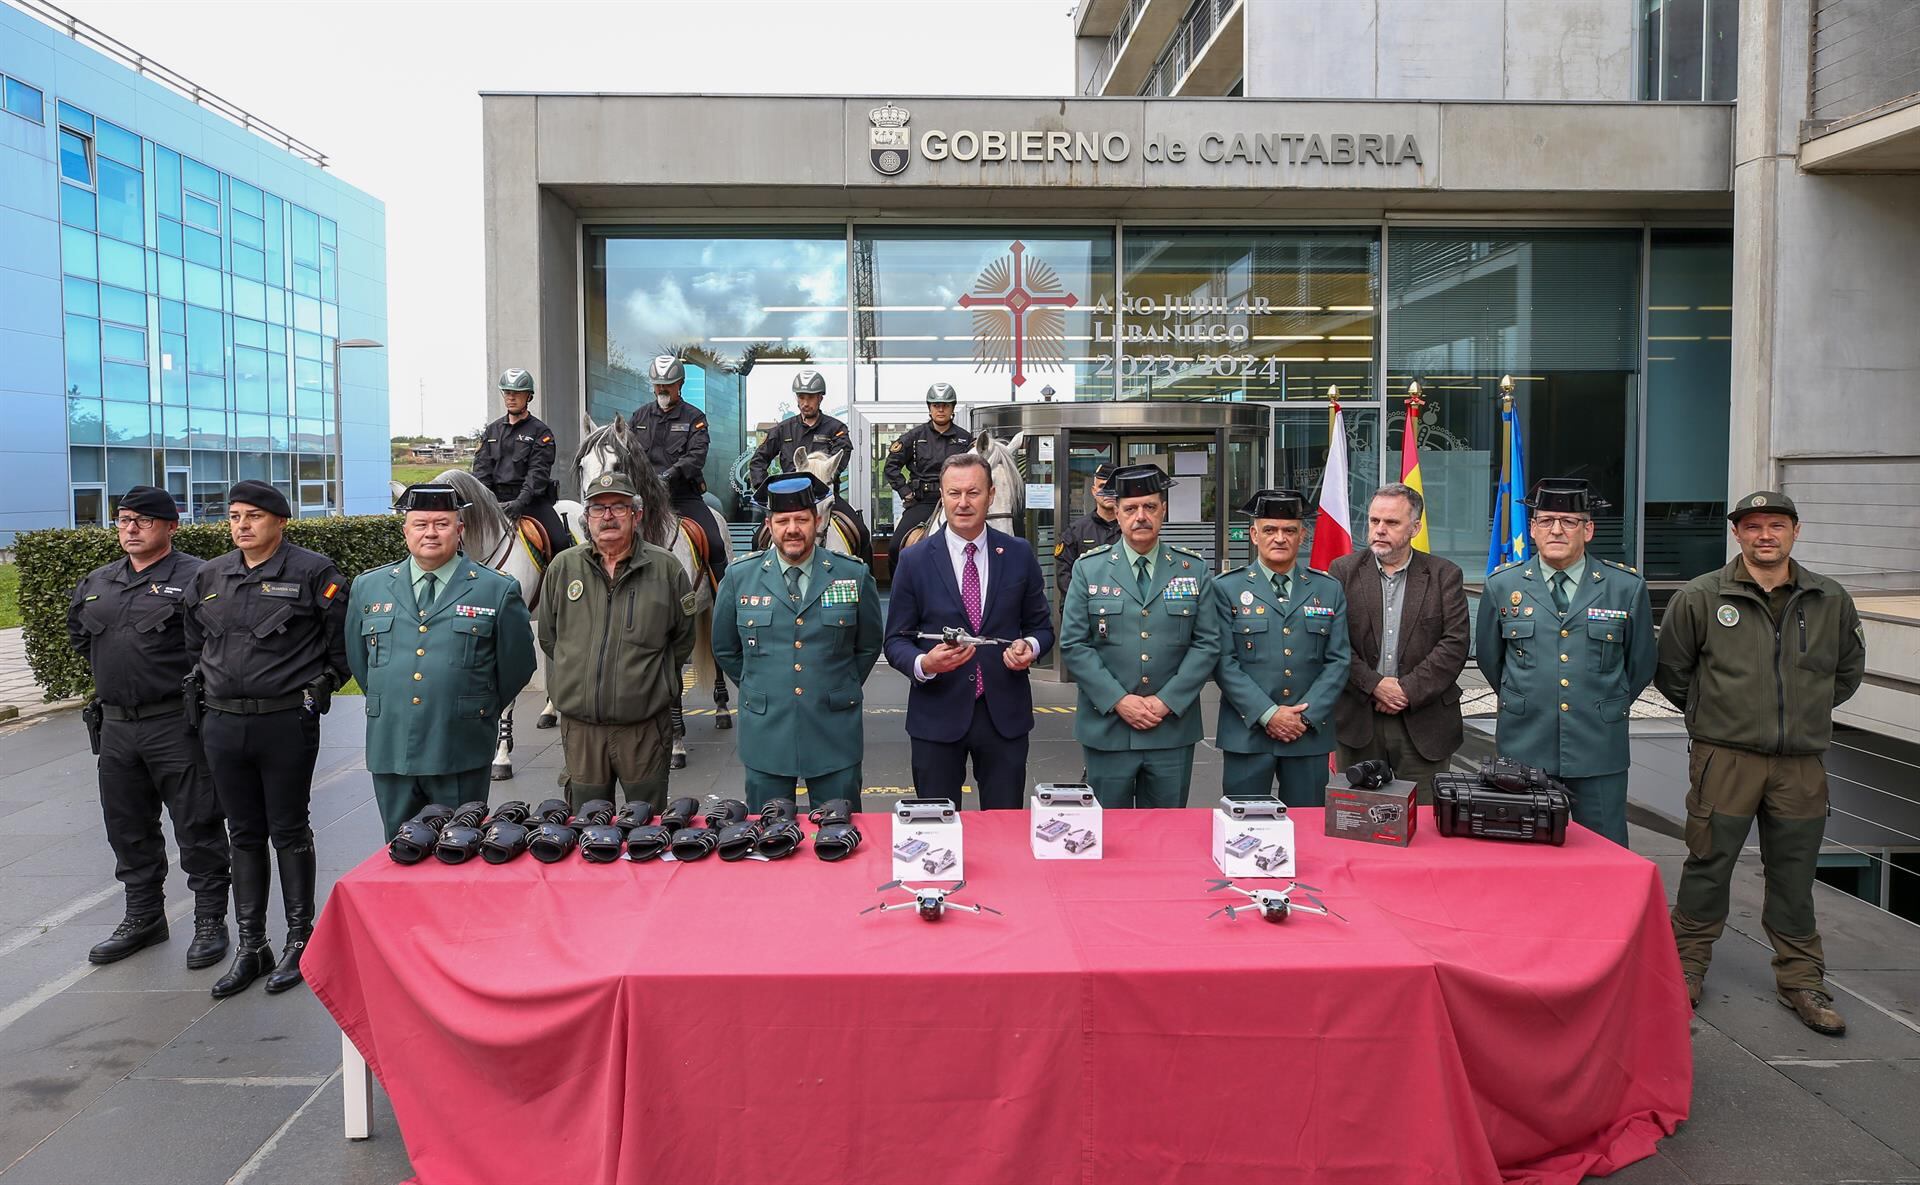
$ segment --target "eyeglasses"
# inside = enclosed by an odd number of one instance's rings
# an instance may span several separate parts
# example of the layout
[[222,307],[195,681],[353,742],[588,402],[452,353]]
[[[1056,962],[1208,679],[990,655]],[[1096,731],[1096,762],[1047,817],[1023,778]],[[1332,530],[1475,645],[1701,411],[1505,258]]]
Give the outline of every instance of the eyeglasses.
[[1590,521],[1586,517],[1546,515],[1533,517],[1533,524],[1550,533],[1559,532],[1574,533]]
[[115,527],[121,529],[136,527],[142,529],[151,529],[161,520],[150,516],[124,516],[115,518]]
[[623,517],[628,517],[634,514],[634,509],[631,505],[612,504],[608,505],[593,505],[586,508],[586,518],[591,519]]

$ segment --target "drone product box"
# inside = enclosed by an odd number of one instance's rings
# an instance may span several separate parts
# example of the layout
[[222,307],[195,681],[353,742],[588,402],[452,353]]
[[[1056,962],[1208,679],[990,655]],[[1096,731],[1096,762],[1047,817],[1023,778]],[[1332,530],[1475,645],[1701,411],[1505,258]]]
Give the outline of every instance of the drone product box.
[[1099,860],[1104,850],[1103,811],[1089,785],[1043,783],[1035,786],[1030,808],[1030,843],[1033,856],[1038,859]]
[[892,874],[895,879],[907,882],[931,882],[964,880],[962,833],[959,811],[949,799],[902,798],[894,807],[892,828]]
[[1326,836],[1403,847],[1410,843],[1417,828],[1416,783],[1396,779],[1377,789],[1357,788],[1340,779],[1327,786],[1325,802],[1325,832]]
[[1285,805],[1276,798],[1235,798],[1223,796],[1212,816],[1211,847],[1214,862],[1224,876],[1234,879],[1253,878],[1292,878],[1295,874],[1294,822],[1288,817]]

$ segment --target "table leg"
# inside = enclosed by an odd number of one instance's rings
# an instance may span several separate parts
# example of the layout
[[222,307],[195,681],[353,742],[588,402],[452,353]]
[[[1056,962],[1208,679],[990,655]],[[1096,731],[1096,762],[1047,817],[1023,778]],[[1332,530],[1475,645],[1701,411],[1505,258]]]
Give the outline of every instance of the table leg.
[[369,1138],[371,1133],[371,1096],[373,1079],[369,1066],[353,1043],[343,1032],[341,1038],[345,1139],[362,1140]]

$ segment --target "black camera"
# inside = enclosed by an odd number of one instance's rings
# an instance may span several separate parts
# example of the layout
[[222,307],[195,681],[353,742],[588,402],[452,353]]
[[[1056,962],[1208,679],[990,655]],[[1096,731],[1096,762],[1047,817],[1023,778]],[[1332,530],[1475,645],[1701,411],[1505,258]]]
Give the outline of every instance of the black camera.
[[1385,759],[1367,759],[1359,762],[1346,769],[1346,776],[1350,786],[1357,789],[1376,790],[1383,789],[1394,780],[1394,771]]

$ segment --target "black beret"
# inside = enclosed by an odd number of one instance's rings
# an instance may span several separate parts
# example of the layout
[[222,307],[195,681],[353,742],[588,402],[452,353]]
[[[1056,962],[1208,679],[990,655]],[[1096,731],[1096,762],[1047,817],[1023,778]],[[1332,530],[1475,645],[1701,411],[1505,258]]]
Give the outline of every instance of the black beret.
[[179,521],[178,507],[173,497],[165,491],[149,485],[135,485],[120,500],[119,508],[147,517],[172,521]]
[[248,479],[237,482],[231,487],[228,497],[229,503],[246,503],[276,516],[289,519],[293,517],[292,509],[285,495],[272,485],[258,480]]

